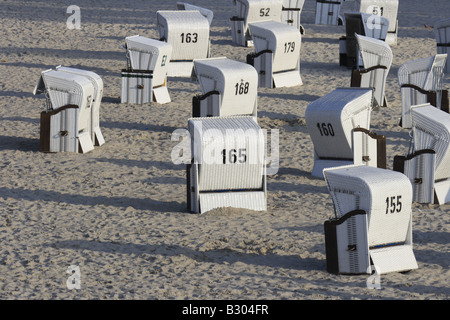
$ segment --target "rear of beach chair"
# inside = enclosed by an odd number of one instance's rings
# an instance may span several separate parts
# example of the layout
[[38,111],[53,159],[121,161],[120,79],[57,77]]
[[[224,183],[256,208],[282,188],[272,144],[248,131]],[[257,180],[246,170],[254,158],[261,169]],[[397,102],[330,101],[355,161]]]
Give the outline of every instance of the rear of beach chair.
[[355,11],[358,12],[362,12],[373,15],[387,18],[389,22],[389,26],[387,34],[384,40],[391,46],[396,45],[398,36],[398,10],[399,0],[356,0],[355,2],[356,6]]
[[[323,178],[323,169],[328,168],[354,164],[354,153],[352,140],[353,130],[357,128],[361,128],[370,129],[370,117],[372,108],[373,96],[373,90],[362,88],[338,88],[333,91],[309,104],[305,113],[305,118],[309,134],[314,146],[314,166],[312,171],[312,175],[319,178]],[[354,146],[361,147],[362,143]],[[362,154],[362,150],[358,153]]]
[[193,5],[188,3],[182,2],[177,2],[177,9],[180,10],[195,10],[199,11],[202,15],[208,19],[209,25],[211,25],[214,16],[213,11],[205,8]]
[[283,0],[282,15],[282,22],[289,25],[294,26],[299,30],[301,34],[304,34],[304,29],[302,25],[301,24],[301,15],[303,7],[305,0]]
[[100,109],[103,93],[103,81],[101,77],[97,74],[91,71],[68,67],[61,66],[57,66],[55,70],[71,73],[78,74],[87,77],[91,81],[94,88],[94,96],[91,111],[91,128],[90,130],[92,142],[95,146],[99,146],[103,145],[105,141],[100,128]]
[[439,109],[448,112],[448,91],[443,89],[443,69],[447,59],[447,54],[437,54],[437,55],[425,58],[417,59],[409,61],[400,66],[398,73],[398,80],[401,90],[402,109],[401,112],[401,121],[400,125],[404,128],[411,128],[412,123],[411,118],[411,106],[418,105],[426,103],[430,103]]
[[389,45],[384,41],[364,36],[356,35],[357,40],[360,53],[362,58],[363,66],[353,70],[351,78],[351,87],[374,88],[374,107],[387,107],[387,103],[385,97],[385,89],[386,81],[392,63],[393,55],[392,51]]
[[191,137],[191,148],[192,162],[186,166],[187,182],[187,209],[193,213],[203,213],[216,208],[225,207],[244,208],[263,212],[267,207],[265,164],[264,153],[264,134],[252,117],[210,117],[208,118],[193,118],[188,121],[188,126]]
[[354,13],[350,12],[345,12],[345,20],[346,36],[339,38],[340,50],[340,65],[353,69],[362,66],[360,49],[356,35],[364,36],[385,41],[388,31],[389,22],[387,18],[377,16],[365,13],[359,12]]
[[194,72],[202,90],[202,94],[193,97],[193,117],[216,117],[244,115],[248,116],[257,117],[257,111],[258,75],[255,68],[248,64],[223,57],[218,58],[198,59],[194,60]]
[[324,176],[335,210],[335,216],[324,223],[327,266],[327,271],[336,274],[354,274],[371,273],[374,267],[380,274],[409,271],[418,268],[413,250],[412,241],[412,189],[410,181],[404,174],[390,170],[365,166],[351,165],[338,168],[324,169]]
[[253,37],[255,52],[247,56],[247,62],[255,67],[258,73],[259,82],[259,87],[265,87],[269,88],[280,87],[289,87],[301,85],[302,81],[300,73],[300,59],[301,33],[296,27],[290,26],[280,22],[269,21],[248,24]]
[[[435,35],[437,46],[437,53],[440,54],[445,54],[449,55],[450,53],[450,18],[448,18],[437,21],[434,27]],[[450,64],[447,60],[446,66],[445,64],[444,72],[449,73],[450,73]]]
[[176,10],[174,11],[157,11],[157,25],[161,41],[164,41],[172,45],[172,53],[170,62],[168,66],[168,71],[166,75],[174,77],[191,77],[193,69],[193,60],[208,58],[210,54],[210,26],[207,18],[202,15],[198,10]]
[[316,0],[316,7],[315,24],[335,25],[342,24],[342,19],[339,14],[340,14],[341,5],[343,1],[341,0]]
[[94,145],[91,138],[91,111],[95,94],[94,86],[91,81],[86,77],[81,75],[49,69],[42,72],[34,91],[35,95],[43,93],[47,96],[47,110],[41,112],[40,152],[74,152],[85,153],[94,149]]
[[232,38],[232,42],[240,46],[249,47],[253,47],[253,42],[249,26],[250,23],[274,20],[272,21],[282,22],[282,16],[283,0],[234,0],[236,15],[230,18]]
[[121,103],[142,104],[152,102],[163,104],[171,101],[167,86],[167,75],[172,53],[172,45],[165,42],[137,35],[126,38],[127,62],[127,68],[121,71],[122,84],[121,91]]

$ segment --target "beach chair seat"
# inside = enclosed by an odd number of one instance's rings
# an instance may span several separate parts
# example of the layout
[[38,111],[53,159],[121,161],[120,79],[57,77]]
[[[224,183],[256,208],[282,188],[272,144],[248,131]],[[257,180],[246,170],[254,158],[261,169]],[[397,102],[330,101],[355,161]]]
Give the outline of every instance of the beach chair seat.
[[305,0],[283,0],[282,13],[282,22],[289,25],[294,26],[299,30],[302,35],[306,32],[301,24],[301,15],[303,7]]
[[340,17],[340,11],[343,0],[316,0],[316,5],[315,24],[337,25],[342,23],[342,17]]
[[414,182],[417,189],[417,197],[413,200],[418,202],[444,204],[450,202],[450,114],[442,111],[428,103],[411,107],[412,119],[413,145],[413,153],[405,157],[397,156],[397,170],[404,173]]
[[210,54],[210,25],[208,19],[197,10],[183,10],[165,11],[161,10],[157,12],[157,27],[159,31],[160,40],[164,41],[172,45],[172,52],[167,74],[170,77],[191,77],[193,66],[193,59],[199,59],[208,58]]
[[94,145],[91,138],[92,118],[91,111],[95,94],[95,89],[90,79],[82,75],[49,69],[42,72],[33,93],[34,95],[45,94],[47,98],[47,110],[41,112],[41,133],[40,150],[43,152],[74,152],[85,153],[94,149]]
[[265,150],[263,133],[253,117],[214,117],[189,119],[188,126],[191,137],[191,148],[192,162],[186,166],[187,182],[187,206],[189,211],[195,213],[203,213],[216,208],[225,207],[244,208],[259,211],[265,211],[267,206],[265,164],[264,154]]
[[171,101],[167,86],[167,75],[172,54],[172,45],[165,42],[137,35],[125,38],[127,55],[127,68],[121,70],[121,103],[138,104],[142,104],[150,102],[156,102],[162,104],[167,103]]
[[202,94],[193,97],[193,117],[217,117],[243,115],[257,117],[257,103],[258,77],[256,69],[251,65],[238,61],[223,57],[200,59],[194,60],[194,72],[202,90]]
[[400,86],[402,106],[401,115],[401,120],[400,125],[404,128],[411,128],[412,123],[410,110],[412,106],[429,103],[442,110],[449,113],[448,91],[443,89],[443,71],[447,58],[447,54],[438,54],[433,56],[408,61],[401,65],[398,71],[398,81]]
[[270,88],[279,87],[289,87],[301,85],[302,81],[300,73],[300,58],[301,34],[299,30],[295,27],[287,25],[281,22],[269,21],[248,24],[250,28],[253,38],[255,52],[247,55],[247,62],[256,68],[258,75],[258,86]]
[[[445,54],[450,55],[450,18],[446,18],[440,20],[435,23],[434,28],[435,35],[437,46],[437,54]],[[445,73],[450,73],[450,64],[447,60],[444,70]]]
[[408,178],[402,173],[390,170],[368,166],[351,165],[342,167],[325,169],[324,176],[335,210],[333,218],[324,223],[327,271],[336,274],[358,274],[369,273],[373,270],[372,265],[381,274],[409,271],[418,268],[412,245],[412,187]]
[[282,16],[283,0],[233,0],[235,7],[235,15],[230,18],[232,38],[232,42],[240,46],[249,47],[253,47],[253,42],[249,25],[250,23],[273,20],[273,21],[282,22]]
[[103,80],[99,75],[94,72],[71,67],[57,66],[55,70],[81,75],[87,77],[91,81],[94,88],[94,94],[93,101],[91,109],[91,128],[90,130],[92,142],[94,146],[102,146],[105,142],[103,135],[100,128],[100,108],[103,95]]
[[377,16],[379,16],[387,18],[389,22],[389,26],[387,34],[385,40],[391,47],[397,44],[398,34],[398,12],[399,0],[355,0],[355,12],[362,12]]
[[190,4],[191,3],[181,2],[177,2],[177,9],[180,10],[186,10],[190,11],[195,10],[199,11],[204,17],[206,17],[210,26],[212,23],[212,22],[214,15],[213,11],[205,8]]
[[363,66],[357,68],[352,71],[351,82],[351,87],[374,88],[374,107],[387,107],[387,102],[385,98],[385,92],[386,80],[392,64],[393,54],[391,48],[386,42],[376,39],[364,36],[356,35],[357,40],[360,53],[362,58]]
[[345,20],[345,25],[346,35],[339,38],[340,61],[340,65],[352,69],[362,66],[362,62],[359,44],[356,35],[364,36],[380,40],[385,41],[388,32],[389,22],[387,18],[361,12],[344,12]]
[[[357,128],[364,128],[370,131],[370,117],[372,108],[373,92],[371,89],[359,88],[338,88],[309,104],[305,113],[305,118],[309,134],[314,146],[314,163],[312,175],[319,178],[323,178],[323,170],[326,168],[354,164],[354,152],[352,140],[353,130]],[[354,147],[362,148],[362,142]],[[362,151],[359,152],[362,158]]]

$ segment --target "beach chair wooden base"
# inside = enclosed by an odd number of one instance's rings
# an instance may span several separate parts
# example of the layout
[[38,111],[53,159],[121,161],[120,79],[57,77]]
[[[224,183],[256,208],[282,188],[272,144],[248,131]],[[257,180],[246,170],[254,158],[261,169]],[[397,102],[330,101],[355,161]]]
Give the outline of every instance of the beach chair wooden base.
[[40,139],[39,152],[46,152],[54,153],[58,152],[68,152],[85,153],[94,149],[94,147],[89,132],[85,132],[79,133],[77,123],[79,106],[74,105],[66,105],[55,110],[47,112],[45,111],[41,112],[40,119]]
[[154,102],[162,104],[171,102],[167,87],[166,85],[157,87],[153,87],[152,82],[153,76],[153,72],[149,70],[128,70],[124,69],[121,73],[122,80],[121,93],[121,103],[136,104],[142,104]]

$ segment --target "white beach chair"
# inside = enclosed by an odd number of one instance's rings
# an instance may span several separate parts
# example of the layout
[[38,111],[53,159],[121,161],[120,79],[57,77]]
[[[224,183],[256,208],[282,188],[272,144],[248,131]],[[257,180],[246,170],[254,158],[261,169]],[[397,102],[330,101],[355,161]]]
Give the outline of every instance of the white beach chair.
[[356,35],[364,36],[385,41],[386,37],[388,33],[389,21],[387,18],[360,12],[345,12],[345,22],[346,36],[339,38],[340,58],[340,65],[346,66],[352,69],[361,66],[362,62]]
[[248,47],[252,47],[253,43],[251,33],[249,29],[249,24],[251,23],[271,20],[281,22],[282,20],[282,16],[283,0],[234,0],[236,15],[230,18],[232,38],[232,42],[240,46]]
[[202,15],[198,10],[176,10],[174,11],[157,11],[157,26],[159,31],[160,39],[172,45],[172,54],[168,69],[167,76],[178,77],[190,77],[193,69],[193,59],[199,59],[208,58],[210,54],[210,27],[208,19]]
[[[305,113],[305,118],[309,134],[314,146],[314,166],[311,174],[316,177],[323,178],[323,169],[333,167],[354,164],[354,153],[352,141],[353,129],[360,128],[370,129],[370,117],[372,108],[373,92],[371,89],[356,88],[338,88],[333,91],[309,104]],[[354,147],[361,147],[361,144],[358,145]]]
[[91,81],[94,88],[94,94],[93,101],[91,109],[91,128],[90,130],[92,142],[95,146],[99,146],[103,145],[105,141],[100,128],[100,109],[103,93],[103,81],[101,77],[97,74],[91,71],[84,70],[76,68],[67,67],[61,66],[57,66],[55,70],[81,75],[87,77]]
[[202,91],[202,95],[193,96],[193,117],[229,116],[244,115],[256,117],[257,113],[258,74],[254,67],[248,64],[223,57],[218,58],[200,59],[194,60],[194,71]]
[[127,68],[121,71],[121,77],[122,81],[121,88],[121,103],[140,104],[151,102],[156,102],[162,104],[167,103],[171,101],[167,86],[167,74],[172,54],[172,45],[162,41],[156,40],[141,36],[137,35],[126,37],[127,63]]
[[42,72],[34,91],[35,95],[43,93],[47,96],[47,110],[41,113],[41,133],[40,150],[43,152],[74,152],[85,153],[95,149],[91,137],[92,120],[91,111],[95,94],[95,89],[90,79],[82,75],[49,69]]
[[305,0],[283,0],[282,15],[282,22],[289,25],[294,26],[299,30],[301,34],[304,34],[304,29],[302,25],[301,24],[301,15],[303,7]]
[[316,7],[315,24],[320,24],[337,25],[342,23],[342,17],[340,17],[340,13],[341,5],[343,1],[341,0],[316,0]]
[[324,170],[324,175],[335,209],[335,217],[324,223],[327,266],[327,272],[339,274],[354,274],[371,273],[374,267],[380,274],[409,271],[418,268],[413,250],[412,239],[412,187],[410,181],[404,174],[390,170],[365,166],[350,165],[338,168],[332,168]]
[[247,55],[247,62],[255,67],[258,73],[258,86],[270,88],[279,87],[289,87],[301,85],[302,81],[300,73],[300,59],[301,33],[296,27],[287,25],[281,22],[270,21],[250,23],[249,26],[253,39],[255,49],[255,53]]
[[205,8],[194,5],[188,3],[182,2],[177,2],[177,9],[180,10],[191,10],[189,11],[195,10],[199,11],[204,17],[206,17],[210,26],[212,23],[212,21],[214,16],[213,11]]
[[363,66],[357,68],[352,71],[351,82],[351,87],[374,88],[374,107],[387,107],[387,102],[385,98],[385,90],[386,80],[392,64],[393,54],[389,45],[384,41],[364,36],[356,35],[357,40],[360,53],[362,58]]
[[414,195],[415,195],[414,201],[426,203],[436,203],[441,204],[450,203],[450,114],[442,111],[428,103],[411,107],[412,118],[413,144],[414,149],[412,154],[405,157],[397,157],[397,171],[404,172],[411,180],[415,189]]
[[439,109],[448,112],[448,91],[443,89],[443,71],[447,58],[447,54],[439,54],[432,56],[408,61],[399,67],[398,74],[398,80],[401,90],[402,109],[401,114],[401,121],[400,125],[404,128],[411,128],[412,123],[410,110],[412,106],[426,103],[430,103]]
[[192,163],[187,165],[187,204],[189,212],[198,213],[203,213],[215,208],[226,207],[244,208],[259,211],[266,211],[266,182],[264,152],[264,134],[252,117],[211,117],[209,118],[193,118],[188,121],[188,126],[191,137],[191,147]]
[[389,21],[389,25],[388,32],[386,36],[385,41],[391,46],[396,45],[398,36],[398,12],[399,0],[356,0],[355,3],[356,6],[355,9],[356,12],[362,12],[377,16],[386,17]]
[[[435,36],[437,44],[437,53],[440,54],[445,54],[450,55],[450,18],[445,18],[447,19],[442,19],[436,22],[434,26]],[[447,73],[450,73],[450,63],[447,61],[444,71]]]

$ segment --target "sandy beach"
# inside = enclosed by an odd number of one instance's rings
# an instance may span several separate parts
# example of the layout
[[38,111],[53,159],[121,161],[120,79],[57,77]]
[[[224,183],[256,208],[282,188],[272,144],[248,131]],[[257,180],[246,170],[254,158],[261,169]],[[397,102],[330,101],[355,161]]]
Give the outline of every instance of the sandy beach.
[[[192,111],[192,97],[201,93],[199,84],[189,78],[167,78],[171,103],[134,105],[120,104],[121,70],[127,65],[123,46],[125,37],[136,35],[157,39],[156,10],[176,10],[176,1],[75,1],[7,0],[0,2],[0,131],[0,300],[85,300],[89,299],[152,300],[242,300],[446,300],[450,298],[449,243],[450,205],[423,204],[413,203],[413,249],[419,268],[407,273],[397,272],[381,275],[381,290],[368,289],[366,285],[367,275],[337,275],[327,273],[323,223],[334,214],[332,201],[324,180],[310,176],[314,160],[312,142],[308,133],[304,115],[309,103],[338,88],[350,86],[351,70],[339,65],[339,37],[345,34],[345,26],[315,25],[315,0],[305,0],[301,20],[305,29],[301,50],[302,86],[258,90],[258,122],[262,129],[279,129],[280,168],[277,173],[267,177],[267,210],[262,212],[228,208],[216,209],[201,215],[189,213],[186,208],[186,184],[185,167],[171,162],[171,152],[177,143],[170,139],[176,129],[185,128]],[[106,141],[104,145],[84,154],[39,152],[40,113],[44,110],[44,97],[32,95],[41,72],[60,65],[95,71],[104,81],[104,91],[100,114],[100,126]],[[436,42],[433,31],[425,28],[450,12],[450,2],[446,0],[400,0],[398,44],[392,47],[394,56],[386,87],[387,107],[371,113],[371,130],[387,137],[387,168],[392,169],[394,155],[407,155],[410,144],[410,132],[398,125],[401,114],[401,97],[397,77],[398,68],[406,61],[436,54]],[[191,0],[187,2],[212,10],[214,15],[210,31],[211,57],[223,56],[243,62],[255,48],[239,47],[232,43],[229,19],[235,13],[232,1]],[[70,15],[65,11],[72,4],[81,8],[81,28],[70,30],[65,23]],[[65,272],[72,265],[78,266],[81,276],[80,289],[69,289],[66,284],[69,274]],[[445,75],[445,89],[449,89],[449,75]],[[343,7],[354,5],[346,2]]]

